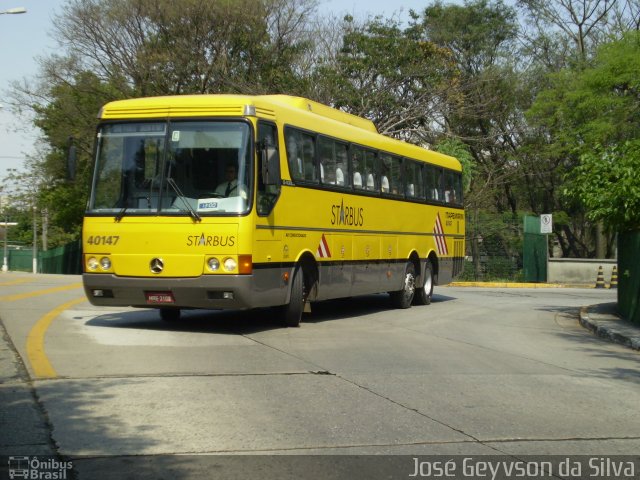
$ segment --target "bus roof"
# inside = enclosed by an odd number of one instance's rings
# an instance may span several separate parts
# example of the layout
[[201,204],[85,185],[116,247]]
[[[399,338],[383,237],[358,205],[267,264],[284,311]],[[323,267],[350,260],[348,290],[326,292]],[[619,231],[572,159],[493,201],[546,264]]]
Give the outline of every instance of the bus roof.
[[305,98],[286,95],[263,95],[257,96],[217,94],[203,94],[201,95],[186,95],[147,97],[114,101],[107,104],[101,109],[98,117],[103,120],[164,118],[171,117],[256,116],[260,118],[277,119],[287,125],[294,126],[395,154],[431,162],[455,170],[461,170],[460,163],[454,158],[393,138],[378,133],[373,122]]

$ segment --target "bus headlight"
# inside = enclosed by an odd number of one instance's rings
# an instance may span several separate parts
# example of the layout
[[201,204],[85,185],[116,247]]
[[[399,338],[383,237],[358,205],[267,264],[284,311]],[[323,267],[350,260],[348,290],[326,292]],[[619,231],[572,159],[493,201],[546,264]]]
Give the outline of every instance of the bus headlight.
[[220,269],[220,263],[218,259],[214,257],[211,258],[209,258],[207,262],[207,266],[209,270],[214,272]]
[[91,257],[87,259],[86,265],[88,269],[89,270],[94,271],[98,269],[99,265],[99,264],[98,260],[94,257]]
[[112,264],[111,263],[110,259],[107,257],[102,257],[100,261],[100,265],[102,269],[106,271],[111,269]]
[[231,272],[235,270],[237,266],[237,261],[232,258],[226,258],[224,261],[223,265],[225,270],[229,272]]

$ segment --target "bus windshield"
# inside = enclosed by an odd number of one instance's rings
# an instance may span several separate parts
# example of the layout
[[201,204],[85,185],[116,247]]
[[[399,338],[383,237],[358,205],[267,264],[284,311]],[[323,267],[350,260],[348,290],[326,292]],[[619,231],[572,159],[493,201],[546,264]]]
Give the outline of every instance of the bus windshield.
[[92,193],[89,205],[89,213],[100,214],[112,214],[119,218],[128,215],[152,214],[187,215],[197,218],[203,215],[237,214],[246,212],[250,206],[251,190],[251,160],[250,124],[238,121],[181,121],[177,122],[136,122],[104,124],[98,129],[95,173]]

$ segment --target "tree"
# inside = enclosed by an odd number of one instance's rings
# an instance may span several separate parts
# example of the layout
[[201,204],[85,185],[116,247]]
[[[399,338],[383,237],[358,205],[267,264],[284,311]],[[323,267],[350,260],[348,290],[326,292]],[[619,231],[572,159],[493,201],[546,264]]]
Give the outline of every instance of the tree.
[[428,127],[437,123],[446,100],[456,95],[455,81],[456,71],[447,52],[421,37],[421,30],[416,26],[403,29],[397,20],[376,17],[358,26],[351,17],[346,17],[342,45],[332,62],[322,65],[315,76],[316,82],[324,86],[322,96],[334,106],[350,113],[370,119],[376,124],[379,132],[418,143],[431,143],[436,139]]
[[640,229],[640,140],[632,140],[608,148],[598,147],[582,155],[580,165],[574,170],[571,195],[578,197],[584,204],[587,209],[589,218],[594,221],[602,221],[610,230],[623,232]]
[[604,45],[598,50],[593,66],[583,71],[576,79],[573,88],[558,105],[558,109],[568,117],[569,121],[563,132],[564,138],[571,136],[575,139],[574,150],[579,156],[579,164],[572,173],[572,180],[567,190],[572,197],[581,200],[587,209],[589,219],[602,221],[612,230],[627,230],[640,227],[640,139],[640,46],[640,32],[630,32],[620,40]]
[[[52,228],[67,234],[53,236],[52,247],[66,238],[78,236],[90,183],[96,114],[104,103],[116,99],[147,95],[232,92],[240,93],[297,92],[304,90],[306,80],[296,72],[298,62],[308,49],[310,36],[307,26],[307,16],[315,10],[316,0],[185,0],[178,2],[163,0],[69,0],[54,23],[54,35],[60,46],[60,53],[41,60],[40,80],[34,84],[13,84],[13,104],[16,109],[30,108],[35,116],[35,125],[41,128],[48,148],[28,165],[25,175],[14,173],[8,180],[18,187],[37,185],[30,178],[41,178],[30,198],[50,216]],[[78,151],[78,177],[74,183],[67,182],[65,167],[70,140]]]
[[606,36],[608,20],[616,4],[616,0],[518,0],[518,5],[526,11],[530,20],[541,30],[548,29],[549,26],[557,28],[568,38],[573,42],[578,61],[585,61],[590,53]]
[[182,0],[178,2],[147,0],[71,0],[56,20],[55,36],[73,58],[77,58],[81,69],[93,72],[104,81],[123,85],[123,96],[142,96],[168,94],[232,92],[257,93],[273,90],[289,89],[296,76],[291,75],[296,56],[304,50],[307,39],[304,33],[305,19],[315,8],[315,0],[294,1],[290,0]]
[[523,111],[528,104],[529,98],[521,86],[513,59],[518,29],[515,11],[500,1],[475,0],[461,5],[447,5],[437,2],[427,7],[422,14],[422,22],[427,39],[450,52],[459,72],[456,84],[460,96],[446,105],[443,114],[446,135],[460,139],[468,145],[478,171],[471,190],[483,193],[474,197],[485,206],[500,211],[508,210],[515,214],[517,210],[517,199],[512,187],[517,178],[514,160],[517,151],[523,123]]

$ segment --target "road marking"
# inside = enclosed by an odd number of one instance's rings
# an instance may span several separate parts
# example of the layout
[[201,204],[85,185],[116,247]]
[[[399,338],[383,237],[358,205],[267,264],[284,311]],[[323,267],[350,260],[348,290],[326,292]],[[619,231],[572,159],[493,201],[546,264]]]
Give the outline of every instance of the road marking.
[[44,341],[46,333],[53,320],[57,317],[64,311],[79,303],[86,301],[86,297],[83,296],[60,305],[49,312],[39,319],[29,332],[26,343],[27,357],[32,367],[35,377],[44,378],[56,378],[57,374],[46,355],[44,347]]
[[46,294],[52,293],[79,288],[82,286],[82,283],[73,283],[75,284],[61,286],[19,294],[4,296],[0,297],[0,301],[9,302],[23,299]]
[[10,281],[0,283],[0,286],[7,286],[30,282],[33,279],[29,278],[24,278],[22,279]]

